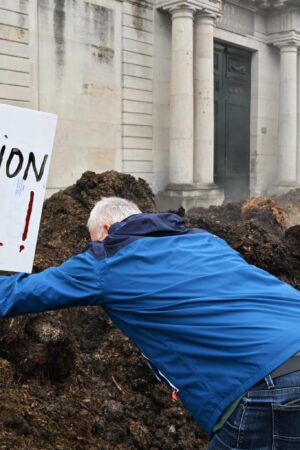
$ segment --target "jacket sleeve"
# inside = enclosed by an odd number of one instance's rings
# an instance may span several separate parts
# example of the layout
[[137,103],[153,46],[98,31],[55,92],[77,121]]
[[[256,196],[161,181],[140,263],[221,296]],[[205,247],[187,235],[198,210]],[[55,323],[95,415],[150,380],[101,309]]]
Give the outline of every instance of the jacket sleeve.
[[37,274],[28,274],[22,273],[11,276],[0,276],[0,318],[5,317],[11,317],[24,314],[59,309],[76,306],[101,305],[102,299],[103,272],[104,260],[100,261],[96,260],[93,256],[86,252],[73,257],[58,267],[51,267]]

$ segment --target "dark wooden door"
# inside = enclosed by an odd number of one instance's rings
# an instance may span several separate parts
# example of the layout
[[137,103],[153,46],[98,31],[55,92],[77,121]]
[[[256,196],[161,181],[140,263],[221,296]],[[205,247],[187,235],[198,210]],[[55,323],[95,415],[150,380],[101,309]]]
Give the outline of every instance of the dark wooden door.
[[250,98],[251,76],[251,53],[240,48],[224,45],[220,43],[215,43],[214,61],[215,75],[215,170],[215,183],[225,190],[225,201],[235,201],[243,199],[249,196],[250,152]]

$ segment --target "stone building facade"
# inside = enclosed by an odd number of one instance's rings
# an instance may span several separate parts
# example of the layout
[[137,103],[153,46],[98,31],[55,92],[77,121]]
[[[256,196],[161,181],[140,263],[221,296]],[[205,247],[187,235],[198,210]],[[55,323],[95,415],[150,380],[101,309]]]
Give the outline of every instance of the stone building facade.
[[249,196],[281,192],[300,185],[300,0],[29,0],[0,0],[0,102],[57,113],[59,120],[48,186],[49,194],[74,182],[84,170],[102,171],[114,169],[147,179],[163,207],[192,206],[196,204],[220,204],[224,198],[233,200]]

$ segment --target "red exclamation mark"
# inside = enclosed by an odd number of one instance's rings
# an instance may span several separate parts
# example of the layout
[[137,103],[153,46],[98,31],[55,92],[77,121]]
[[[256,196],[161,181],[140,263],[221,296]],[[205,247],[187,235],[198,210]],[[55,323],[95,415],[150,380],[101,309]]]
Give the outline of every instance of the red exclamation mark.
[[[33,207],[34,197],[34,193],[32,190],[30,193],[30,197],[28,205],[26,217],[25,221],[25,225],[24,230],[22,235],[22,239],[24,242],[27,238],[29,227],[32,211]],[[20,245],[19,250],[19,252],[22,252],[25,248],[25,246],[24,245]]]

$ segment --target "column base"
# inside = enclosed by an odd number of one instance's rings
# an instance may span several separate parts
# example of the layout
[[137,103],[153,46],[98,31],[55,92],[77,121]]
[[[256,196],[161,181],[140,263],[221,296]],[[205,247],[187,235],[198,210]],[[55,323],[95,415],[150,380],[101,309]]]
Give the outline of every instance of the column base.
[[224,192],[214,184],[205,185],[187,184],[169,184],[164,191],[160,192],[156,196],[156,202],[160,211],[176,210],[180,207],[183,207],[186,211],[194,207],[207,207],[213,205],[221,205],[224,200]]
[[271,196],[274,195],[279,195],[284,194],[290,190],[300,188],[300,183],[298,182],[278,181],[274,183],[273,184],[268,191],[268,193],[267,194]]

